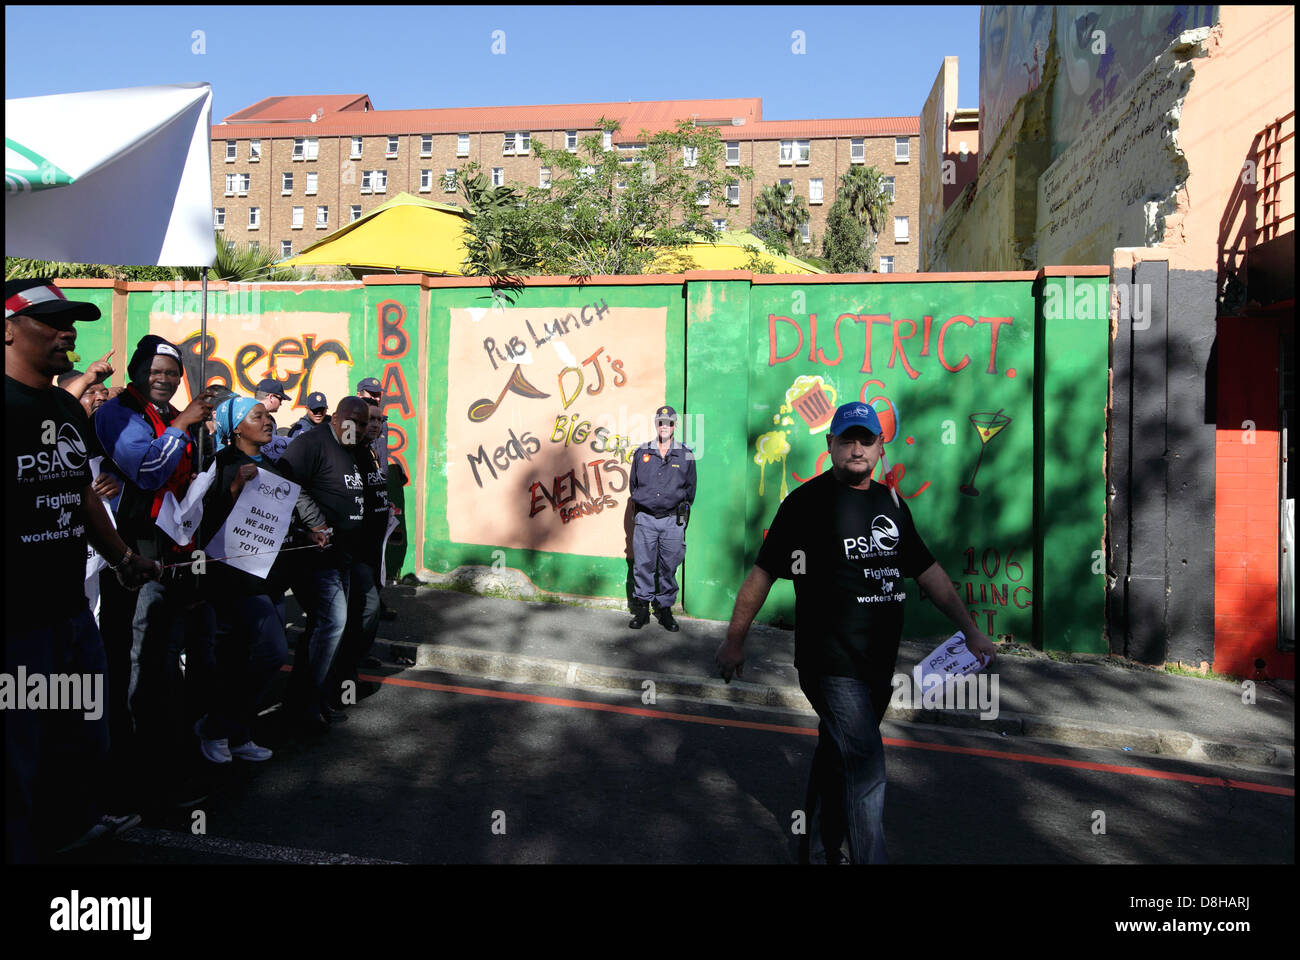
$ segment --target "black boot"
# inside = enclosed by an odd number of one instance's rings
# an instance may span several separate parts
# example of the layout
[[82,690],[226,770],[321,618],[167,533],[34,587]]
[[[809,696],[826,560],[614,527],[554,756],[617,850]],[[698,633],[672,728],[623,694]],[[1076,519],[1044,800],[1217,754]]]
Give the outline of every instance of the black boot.
[[655,611],[656,617],[663,627],[670,632],[678,632],[680,628],[673,616],[669,607],[657,607]]
[[632,629],[640,629],[649,622],[650,616],[649,603],[646,601],[634,599],[629,606],[634,616],[627,626]]

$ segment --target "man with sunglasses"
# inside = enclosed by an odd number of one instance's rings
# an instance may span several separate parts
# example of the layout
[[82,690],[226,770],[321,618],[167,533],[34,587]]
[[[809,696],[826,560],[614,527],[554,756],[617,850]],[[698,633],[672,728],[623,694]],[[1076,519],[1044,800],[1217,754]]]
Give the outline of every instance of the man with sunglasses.
[[869,404],[854,402],[837,408],[826,439],[833,468],[793,489],[778,509],[751,570],[738,593],[727,633],[715,656],[723,680],[743,674],[745,636],[776,578],[792,579],[796,594],[795,662],[801,687],[821,719],[805,808],[807,826],[799,859],[815,863],[887,863],[882,819],[886,781],[883,746],[879,726],[888,705],[903,623],[904,578],[914,578],[937,608],[966,634],[968,649],[989,664],[994,657],[994,645],[978,630],[944,570],[933,558],[915,528],[909,509],[888,486],[870,478],[884,451],[880,419]]

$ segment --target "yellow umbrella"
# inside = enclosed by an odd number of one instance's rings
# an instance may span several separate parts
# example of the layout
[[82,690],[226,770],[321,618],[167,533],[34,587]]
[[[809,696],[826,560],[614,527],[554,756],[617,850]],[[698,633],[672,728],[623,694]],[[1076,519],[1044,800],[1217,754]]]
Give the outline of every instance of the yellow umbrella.
[[464,276],[463,263],[467,254],[463,238],[470,214],[461,207],[427,200],[402,192],[364,216],[316,242],[297,255],[278,262],[282,266],[307,267],[337,265],[348,267]]
[[657,258],[655,267],[676,272],[693,269],[710,270],[739,270],[748,269],[752,254],[746,247],[756,248],[760,262],[771,266],[777,274],[822,274],[826,272],[793,256],[777,254],[767,248],[764,242],[751,233],[732,231],[720,233],[716,241],[703,240],[665,252]]

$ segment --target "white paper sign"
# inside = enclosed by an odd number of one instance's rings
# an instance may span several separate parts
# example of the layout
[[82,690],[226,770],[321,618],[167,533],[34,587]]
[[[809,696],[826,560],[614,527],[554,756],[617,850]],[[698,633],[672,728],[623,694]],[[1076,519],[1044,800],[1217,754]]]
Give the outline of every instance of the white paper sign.
[[379,587],[385,586],[387,580],[386,561],[386,552],[390,537],[393,532],[400,524],[397,514],[390,512],[389,519],[383,540],[380,551],[380,562],[381,560]]
[[193,540],[199,528],[203,510],[203,500],[215,477],[216,465],[215,460],[207,470],[194,479],[182,500],[178,502],[171,491],[166,492],[155,524],[180,546],[185,546]]
[[944,684],[950,678],[979,672],[986,664],[982,659],[968,650],[964,631],[959,631],[940,644],[917,664],[913,672],[913,680],[916,690],[922,694],[930,688]]
[[[100,598],[99,581],[99,572],[108,566],[107,560],[94,549],[87,540],[87,561],[84,591],[93,614],[98,623]],[[103,457],[96,457],[89,461],[93,482],[98,479],[102,468]],[[104,502],[105,511],[112,525],[116,529],[115,517],[107,502]]]
[[267,576],[289,530],[290,522],[300,489],[298,484],[259,468],[256,477],[246,482],[226,522],[204,549],[210,560],[218,561],[262,579]]

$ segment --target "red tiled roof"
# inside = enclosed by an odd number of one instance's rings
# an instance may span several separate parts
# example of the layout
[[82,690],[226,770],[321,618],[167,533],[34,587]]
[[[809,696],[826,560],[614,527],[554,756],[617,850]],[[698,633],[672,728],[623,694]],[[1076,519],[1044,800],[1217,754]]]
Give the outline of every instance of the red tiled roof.
[[869,118],[819,119],[781,121],[765,121],[735,129],[729,136],[734,139],[737,133],[744,139],[776,139],[786,137],[828,138],[834,137],[913,136],[919,136],[920,116]]
[[342,95],[277,96],[265,98],[249,107],[228,116],[223,122],[244,124],[257,123],[309,122],[308,118],[314,113],[324,116],[345,110],[370,100],[366,94]]
[[[285,102],[292,100],[301,120],[328,101],[349,98],[309,97],[269,98],[226,119],[237,121],[229,126],[213,125],[212,139],[229,139],[234,125],[241,137],[381,135],[424,133],[495,132],[513,130],[593,129],[601,116],[620,121],[624,132],[638,133],[642,127],[672,125],[676,119],[695,117],[701,120],[727,120],[741,116],[749,125],[761,119],[761,98],[484,107],[356,112],[328,112],[316,123],[255,122],[288,115]],[[270,100],[281,100],[262,115],[253,115],[253,111]]]

